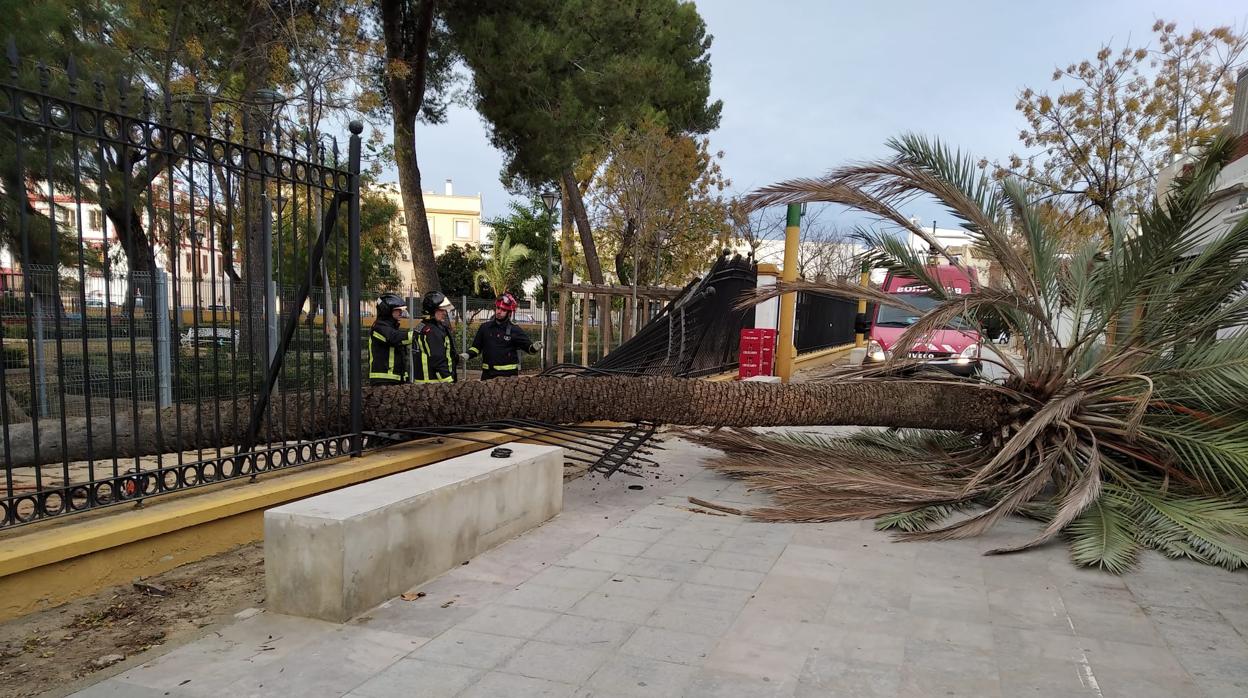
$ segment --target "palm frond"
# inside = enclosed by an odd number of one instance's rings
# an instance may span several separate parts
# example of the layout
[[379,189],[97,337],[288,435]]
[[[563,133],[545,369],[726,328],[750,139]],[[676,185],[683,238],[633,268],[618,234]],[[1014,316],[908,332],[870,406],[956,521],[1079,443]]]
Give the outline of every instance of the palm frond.
[[1094,502],[1066,527],[1066,534],[1070,541],[1071,560],[1080,566],[1095,567],[1117,574],[1125,573],[1136,565],[1141,547],[1134,534],[1132,518],[1126,510],[1127,506],[1121,499],[1104,495]]

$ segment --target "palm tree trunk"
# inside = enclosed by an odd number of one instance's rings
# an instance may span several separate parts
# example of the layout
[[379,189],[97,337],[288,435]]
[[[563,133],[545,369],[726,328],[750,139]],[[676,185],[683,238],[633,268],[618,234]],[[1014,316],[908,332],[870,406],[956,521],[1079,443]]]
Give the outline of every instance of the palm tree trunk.
[[[847,425],[989,431],[1012,419],[1011,403],[1003,393],[977,384],[956,385],[892,380],[864,380],[786,385],[654,377],[555,378],[522,377],[513,379],[428,385],[416,384],[369,388],[364,391],[363,428],[378,431],[475,424],[519,418],[557,424],[597,421],[626,422],[647,421],[680,426],[747,427]],[[162,436],[157,440],[154,411],[141,412],[137,427],[127,414],[96,419],[91,432],[98,435],[92,453],[95,458],[124,457],[237,444],[248,421],[249,405],[241,402],[237,407],[223,403],[219,432],[213,418],[199,422],[193,406],[167,408],[160,413]],[[339,435],[348,432],[347,395],[341,393],[313,417],[291,415],[289,421],[270,425],[275,440],[302,440]],[[61,454],[59,424],[40,424],[40,463],[86,460],[85,419],[67,420],[67,452]],[[9,449],[13,466],[35,465],[30,424],[11,425]],[[100,435],[108,435],[114,423],[118,431],[116,454]],[[182,433],[175,433],[175,410],[182,409]]]

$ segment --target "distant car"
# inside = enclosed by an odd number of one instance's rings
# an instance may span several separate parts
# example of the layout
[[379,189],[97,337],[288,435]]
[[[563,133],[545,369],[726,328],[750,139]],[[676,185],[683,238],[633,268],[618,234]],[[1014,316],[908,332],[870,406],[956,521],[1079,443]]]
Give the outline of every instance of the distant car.
[[102,297],[88,297],[85,301],[85,308],[104,308],[106,305]]
[[188,328],[185,334],[180,338],[180,344],[184,347],[191,347],[195,345],[204,345],[222,347],[236,345],[239,338],[239,330],[225,328],[199,327],[197,328]]

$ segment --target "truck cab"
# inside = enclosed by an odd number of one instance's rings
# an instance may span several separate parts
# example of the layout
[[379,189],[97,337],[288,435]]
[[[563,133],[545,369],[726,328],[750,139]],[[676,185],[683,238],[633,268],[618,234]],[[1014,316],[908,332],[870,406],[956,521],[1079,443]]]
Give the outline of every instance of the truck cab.
[[[907,352],[909,358],[920,361],[926,365],[946,370],[959,375],[971,375],[977,373],[981,367],[980,354],[982,339],[978,331],[968,324],[956,320],[916,342]],[[865,364],[882,363],[893,355],[893,349],[901,335],[921,317],[901,308],[877,304],[870,318],[871,324]],[[890,273],[885,278],[882,290],[924,311],[934,308],[941,302],[931,295],[931,287],[914,278]],[[971,279],[961,270],[951,265],[937,265],[929,268],[929,276],[940,282],[948,295],[970,294],[972,286]]]

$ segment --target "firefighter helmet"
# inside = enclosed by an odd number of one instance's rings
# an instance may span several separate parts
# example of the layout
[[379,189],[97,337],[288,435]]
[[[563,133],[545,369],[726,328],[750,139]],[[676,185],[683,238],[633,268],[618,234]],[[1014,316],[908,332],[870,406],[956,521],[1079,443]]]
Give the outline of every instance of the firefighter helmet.
[[426,317],[432,317],[437,310],[441,309],[450,311],[453,307],[453,305],[442,292],[432,291],[425,295],[422,304],[422,314]]
[[495,304],[496,308],[509,312],[513,312],[519,307],[516,298],[510,293],[504,293],[498,297]]
[[379,299],[377,305],[377,313],[378,317],[388,317],[394,309],[405,309],[407,305],[406,301],[401,297],[393,293],[385,293]]

